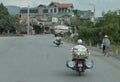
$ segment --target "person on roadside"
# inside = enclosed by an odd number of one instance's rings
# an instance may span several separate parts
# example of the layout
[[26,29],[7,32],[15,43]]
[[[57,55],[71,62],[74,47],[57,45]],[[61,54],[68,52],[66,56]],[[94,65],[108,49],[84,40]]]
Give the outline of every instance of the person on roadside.
[[105,35],[103,39],[103,43],[102,41],[103,45],[103,51],[104,55],[108,56],[109,55],[108,51],[109,53],[110,41],[108,37],[108,35]]

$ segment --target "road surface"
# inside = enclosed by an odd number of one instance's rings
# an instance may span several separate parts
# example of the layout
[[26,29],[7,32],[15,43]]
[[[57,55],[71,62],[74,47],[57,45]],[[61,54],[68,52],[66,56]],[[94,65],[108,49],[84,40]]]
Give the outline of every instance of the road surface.
[[0,37],[0,82],[120,82],[120,61],[111,57],[104,57],[103,55],[96,51],[92,50],[89,48],[91,52],[91,56],[90,58],[94,60],[94,68],[86,71],[83,75],[82,73],[80,77],[77,72],[70,70],[72,69],[67,68],[65,64],[66,60],[70,60],[71,58],[71,54],[70,56],[71,51],[71,47],[72,47],[75,45],[73,44],[63,42],[65,43],[59,47],[56,47],[53,43],[54,36],[49,34],[47,35],[38,35],[34,36],[14,37]]

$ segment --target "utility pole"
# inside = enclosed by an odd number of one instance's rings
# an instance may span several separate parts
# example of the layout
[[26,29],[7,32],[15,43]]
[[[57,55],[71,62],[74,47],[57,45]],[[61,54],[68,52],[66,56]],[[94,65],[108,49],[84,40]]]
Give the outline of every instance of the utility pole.
[[28,23],[27,30],[27,34],[29,35],[30,34],[29,31],[29,25],[30,27],[29,20],[29,5],[28,8],[28,13],[27,20],[28,18],[27,25]]

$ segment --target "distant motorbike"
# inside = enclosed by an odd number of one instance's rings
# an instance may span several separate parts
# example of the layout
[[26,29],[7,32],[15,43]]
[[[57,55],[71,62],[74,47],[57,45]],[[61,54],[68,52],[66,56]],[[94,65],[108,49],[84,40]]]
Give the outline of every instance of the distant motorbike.
[[73,70],[77,71],[80,75],[83,71],[84,73],[86,69],[90,69],[93,68],[93,61],[88,58],[89,54],[88,52],[83,52],[81,51],[76,53],[76,58],[72,59],[71,61],[67,61],[66,64],[67,67],[72,69]]
[[61,32],[59,33],[54,34],[55,37],[59,36],[62,37],[64,36],[64,33]]
[[54,41],[52,42],[58,46],[58,47],[62,44],[63,44],[62,40],[61,39],[57,39]]

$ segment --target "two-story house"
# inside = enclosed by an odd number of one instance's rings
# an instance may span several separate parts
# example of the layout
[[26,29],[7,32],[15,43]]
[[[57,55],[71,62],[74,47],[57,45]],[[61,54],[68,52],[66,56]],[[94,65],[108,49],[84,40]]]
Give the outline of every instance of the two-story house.
[[[70,23],[70,18],[73,14],[72,9],[73,11],[73,4],[69,3],[65,4],[66,3],[51,2],[48,6],[48,10],[47,14],[49,14],[52,18],[53,19],[54,18],[55,20],[55,18],[59,20],[55,22],[61,23],[61,24],[66,22]],[[54,22],[53,20],[52,22]]]

